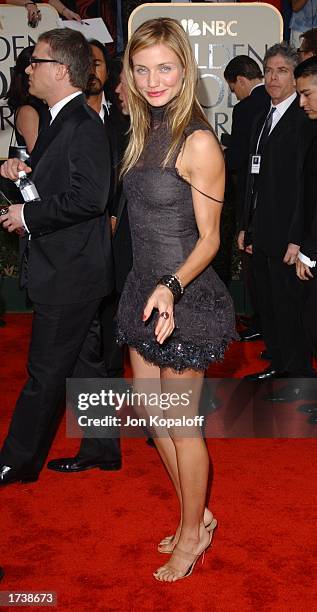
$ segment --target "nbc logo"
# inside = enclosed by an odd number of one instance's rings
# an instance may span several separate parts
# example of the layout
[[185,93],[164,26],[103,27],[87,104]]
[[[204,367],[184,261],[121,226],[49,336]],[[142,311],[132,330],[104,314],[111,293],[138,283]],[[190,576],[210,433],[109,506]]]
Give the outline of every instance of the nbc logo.
[[201,31],[198,23],[196,21],[195,23],[193,19],[181,19],[181,24],[186,33],[187,32],[189,36],[199,36],[201,35]]
[[204,21],[200,24],[192,19],[182,19],[181,24],[184,30],[188,35],[189,37],[200,36],[204,36],[204,37],[209,35],[218,37],[219,36],[227,36],[237,37],[237,32],[232,28],[237,27],[238,23],[236,20],[226,22],[222,20],[213,20],[209,22]]

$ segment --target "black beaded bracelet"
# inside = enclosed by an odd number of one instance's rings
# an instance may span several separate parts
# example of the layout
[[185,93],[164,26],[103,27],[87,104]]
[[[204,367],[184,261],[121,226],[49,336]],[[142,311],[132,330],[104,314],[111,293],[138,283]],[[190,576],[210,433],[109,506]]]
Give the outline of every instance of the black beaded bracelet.
[[184,289],[180,281],[176,275],[168,274],[169,275],[165,275],[159,280],[157,284],[159,285],[163,285],[170,289],[172,293],[174,298],[174,302],[177,303],[180,299],[184,292]]

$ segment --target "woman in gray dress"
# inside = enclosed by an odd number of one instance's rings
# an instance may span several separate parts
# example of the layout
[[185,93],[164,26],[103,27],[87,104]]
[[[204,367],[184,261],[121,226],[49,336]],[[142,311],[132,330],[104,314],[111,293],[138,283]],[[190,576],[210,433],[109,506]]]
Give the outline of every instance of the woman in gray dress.
[[228,344],[235,336],[233,306],[226,289],[210,265],[219,247],[219,226],[224,193],[225,174],[222,150],[196,98],[197,68],[189,42],[180,24],[170,18],[158,18],[142,24],[131,37],[125,53],[124,66],[128,89],[131,130],[130,139],[123,163],[124,189],[127,197],[133,249],[133,266],[123,291],[118,314],[118,339],[129,346],[136,390],[144,390],[146,381],[162,393],[184,392],[191,400],[187,407],[177,405],[163,412],[160,407],[144,406],[149,415],[174,417],[171,426],[160,425],[154,432],[156,446],[176,490],[180,508],[180,520],[174,536],[168,536],[159,544],[159,552],[171,554],[170,560],[153,574],[157,580],[172,582],[190,575],[197,561],[210,544],[213,531],[217,523],[212,514],[205,506],[209,464],[207,449],[194,417],[198,415],[199,398],[205,370],[211,362],[221,359]]

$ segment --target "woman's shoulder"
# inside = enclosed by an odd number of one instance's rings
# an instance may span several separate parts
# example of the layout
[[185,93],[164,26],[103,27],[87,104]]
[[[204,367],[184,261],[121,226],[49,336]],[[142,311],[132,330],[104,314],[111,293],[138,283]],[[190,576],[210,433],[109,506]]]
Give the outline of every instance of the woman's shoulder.
[[205,122],[202,118],[193,116],[185,129],[185,133],[187,137],[188,136],[193,133],[199,131],[209,133],[207,132],[214,134],[213,128],[212,127],[207,120],[207,118]]
[[189,123],[185,129],[184,134],[186,141],[199,144],[203,145],[209,143],[214,143],[218,144],[218,140],[212,127],[207,120],[208,119],[204,120],[203,118],[193,116]]
[[16,122],[18,122],[30,120],[36,116],[39,117],[38,111],[34,108],[32,104],[26,103],[28,104],[24,104],[17,109],[15,114]]
[[215,148],[219,149],[219,143],[217,138],[211,126],[201,121],[193,122],[187,127],[189,128],[186,132],[186,147],[194,153],[198,153],[202,155]]

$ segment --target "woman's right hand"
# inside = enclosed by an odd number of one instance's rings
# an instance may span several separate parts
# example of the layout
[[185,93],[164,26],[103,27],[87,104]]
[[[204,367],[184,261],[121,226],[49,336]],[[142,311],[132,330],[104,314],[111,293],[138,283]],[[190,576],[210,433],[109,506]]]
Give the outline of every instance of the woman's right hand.
[[158,320],[154,332],[155,333],[157,342],[161,344],[171,335],[175,327],[173,309],[174,311],[174,298],[172,293],[168,288],[163,285],[158,285],[150,296],[144,309],[143,316],[143,320],[144,324],[148,320],[152,313],[154,308],[158,310]]

